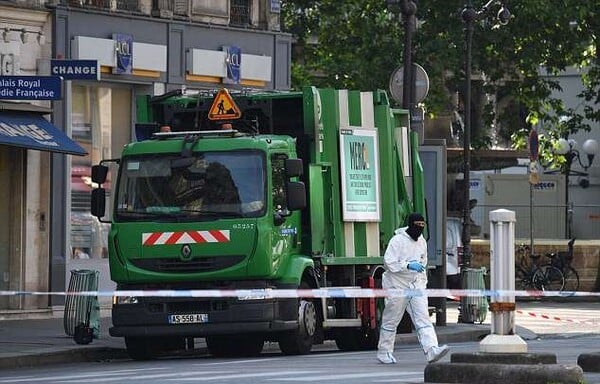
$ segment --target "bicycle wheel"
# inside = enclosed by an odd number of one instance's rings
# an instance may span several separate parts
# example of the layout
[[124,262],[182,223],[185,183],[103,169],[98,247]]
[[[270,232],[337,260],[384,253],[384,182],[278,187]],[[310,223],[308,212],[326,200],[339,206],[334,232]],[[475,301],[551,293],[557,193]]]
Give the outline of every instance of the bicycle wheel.
[[565,282],[564,289],[562,290],[569,292],[575,292],[578,290],[580,282],[578,272],[572,267],[567,267],[563,269],[563,274],[565,278]]
[[516,289],[519,290],[529,290],[533,289],[532,278],[531,274],[527,272],[524,268],[518,266],[515,271]]
[[565,281],[564,276],[560,269],[550,265],[545,265],[540,267],[535,273],[533,277],[533,281],[534,285],[538,290],[549,291],[562,291],[564,287]]

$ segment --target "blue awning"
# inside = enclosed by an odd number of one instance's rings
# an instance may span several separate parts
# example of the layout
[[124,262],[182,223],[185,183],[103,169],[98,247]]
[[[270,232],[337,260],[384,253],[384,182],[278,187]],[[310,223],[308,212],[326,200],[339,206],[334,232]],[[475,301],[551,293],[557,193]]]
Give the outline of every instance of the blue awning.
[[0,112],[0,144],[23,147],[25,148],[84,156],[87,153],[79,144],[72,140],[65,134],[39,114],[33,113],[12,113]]

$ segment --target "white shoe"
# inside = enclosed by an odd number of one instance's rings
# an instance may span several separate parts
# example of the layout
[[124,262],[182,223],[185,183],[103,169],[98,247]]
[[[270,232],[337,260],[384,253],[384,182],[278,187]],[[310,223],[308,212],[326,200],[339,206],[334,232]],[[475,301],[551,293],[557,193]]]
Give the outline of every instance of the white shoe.
[[427,353],[427,359],[428,363],[433,363],[439,360],[445,356],[448,352],[450,348],[446,345],[442,345],[444,346],[435,346],[431,348],[430,349]]
[[381,352],[377,354],[377,358],[381,363],[386,364],[394,364],[396,363],[396,359],[395,358],[391,352]]

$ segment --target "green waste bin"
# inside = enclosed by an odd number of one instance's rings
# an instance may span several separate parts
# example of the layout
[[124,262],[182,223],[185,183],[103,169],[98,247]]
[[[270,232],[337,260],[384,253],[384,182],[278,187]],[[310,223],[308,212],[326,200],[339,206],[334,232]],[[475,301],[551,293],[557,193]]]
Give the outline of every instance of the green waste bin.
[[68,292],[66,297],[63,320],[65,333],[69,336],[74,337],[76,342],[82,344],[90,343],[92,338],[98,338],[99,334],[99,305],[98,296],[70,294],[69,293],[97,291],[98,285],[99,272],[95,270],[79,269],[73,269],[71,273]]
[[[486,319],[488,308],[488,298],[485,296],[461,296],[461,302],[460,321],[464,323],[474,323],[476,322],[483,323]],[[484,275],[488,272],[484,266],[480,268],[463,268],[462,273],[462,288],[472,290],[485,290]]]

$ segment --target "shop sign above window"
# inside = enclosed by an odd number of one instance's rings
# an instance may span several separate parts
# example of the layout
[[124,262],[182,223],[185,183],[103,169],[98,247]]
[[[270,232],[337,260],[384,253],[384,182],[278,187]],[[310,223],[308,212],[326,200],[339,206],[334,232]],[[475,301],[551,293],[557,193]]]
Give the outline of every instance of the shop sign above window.
[[97,60],[65,60],[53,59],[51,62],[51,75],[60,76],[66,80],[100,80],[100,74],[99,65]]
[[0,76],[0,99],[11,100],[58,100],[62,98],[62,79],[57,76]]
[[224,46],[223,49],[226,53],[226,57],[227,77],[223,79],[223,82],[229,84],[240,84],[241,62],[241,58],[242,56],[240,47],[232,46]]
[[113,33],[113,39],[115,43],[116,65],[113,69],[113,74],[132,74],[133,50],[133,37],[130,35],[117,33]]

